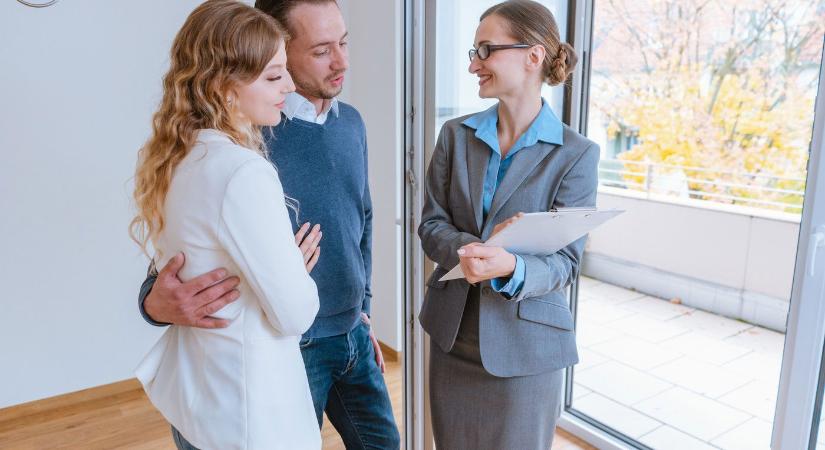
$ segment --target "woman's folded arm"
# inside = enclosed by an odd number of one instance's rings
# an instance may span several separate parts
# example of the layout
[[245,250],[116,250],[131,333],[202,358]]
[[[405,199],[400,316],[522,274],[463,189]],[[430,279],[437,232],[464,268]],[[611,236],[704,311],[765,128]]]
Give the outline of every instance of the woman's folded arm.
[[219,240],[239,268],[242,276],[259,299],[268,321],[282,335],[302,335],[314,321],[319,305],[316,285],[305,269],[303,258],[295,242],[290,220],[286,209],[284,193],[278,176],[270,162],[261,157],[242,164],[234,173],[227,184],[220,216]]

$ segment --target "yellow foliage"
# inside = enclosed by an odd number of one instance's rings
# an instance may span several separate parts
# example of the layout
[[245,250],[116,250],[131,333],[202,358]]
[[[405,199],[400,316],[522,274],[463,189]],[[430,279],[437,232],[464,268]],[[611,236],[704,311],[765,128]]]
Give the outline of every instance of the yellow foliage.
[[590,108],[596,108],[603,118],[608,138],[633,130],[637,143],[617,156],[624,166],[624,179],[630,188],[649,188],[654,178],[664,173],[685,181],[690,197],[800,212],[815,101],[817,75],[825,25],[825,0],[805,0],[790,4],[781,0],[732,0],[728,2],[709,2],[697,0],[610,0],[602,5],[593,40],[605,50],[594,49]]
[[[804,182],[776,180],[775,177],[804,178],[814,103],[809,89],[798,88],[797,80],[789,80],[783,97],[794,100],[777,101],[765,87],[769,83],[758,69],[726,76],[719,85],[717,94],[700,84],[709,77],[696,67],[666,71],[658,70],[647,74],[631,76],[623,80],[625,95],[604,96],[611,101],[595,104],[608,119],[607,130],[609,137],[629,127],[638,130],[638,144],[618,155],[628,173],[624,178],[633,185],[648,184],[646,163],[694,167],[713,171],[684,170],[694,197],[730,202],[713,194],[802,205],[802,196],[764,190],[759,188],[804,190]],[[737,184],[748,187],[734,188],[725,184]],[[760,174],[769,176],[755,176],[747,174]]]

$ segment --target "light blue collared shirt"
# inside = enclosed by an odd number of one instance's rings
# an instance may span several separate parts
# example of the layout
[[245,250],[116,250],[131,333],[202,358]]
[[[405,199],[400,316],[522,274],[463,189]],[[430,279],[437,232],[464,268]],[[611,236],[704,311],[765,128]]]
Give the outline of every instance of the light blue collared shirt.
[[[483,215],[485,220],[490,209],[495,192],[506,174],[513,160],[513,156],[521,149],[535,145],[538,141],[559,145],[563,144],[563,125],[553,112],[546,101],[542,98],[542,106],[538,115],[527,130],[516,141],[502,161],[501,154],[497,133],[498,111],[498,103],[485,111],[473,115],[461,123],[476,130],[474,135],[490,147],[491,153],[485,176],[483,188]],[[492,287],[498,292],[505,294],[510,297],[517,295],[524,283],[526,267],[522,257],[516,254],[516,265],[513,275],[509,278],[498,278],[491,280]]]

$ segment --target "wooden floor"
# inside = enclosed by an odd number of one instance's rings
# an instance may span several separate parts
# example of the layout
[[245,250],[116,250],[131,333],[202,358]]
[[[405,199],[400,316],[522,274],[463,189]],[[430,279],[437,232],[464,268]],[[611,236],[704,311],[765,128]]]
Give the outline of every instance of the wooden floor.
[[[176,450],[169,433],[169,426],[148,401],[136,379],[0,410],[0,449],[11,450],[79,449],[88,450],[131,449]],[[401,364],[397,362],[389,362],[386,377],[397,422],[401,425],[403,392]],[[553,450],[595,449],[560,430],[554,443]],[[342,442],[333,428],[326,421],[322,431],[325,450],[344,449]]]

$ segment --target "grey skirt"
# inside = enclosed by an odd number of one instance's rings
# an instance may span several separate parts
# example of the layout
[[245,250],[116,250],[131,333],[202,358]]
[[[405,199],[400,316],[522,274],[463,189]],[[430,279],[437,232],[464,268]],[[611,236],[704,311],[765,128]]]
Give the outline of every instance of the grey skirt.
[[556,424],[561,411],[562,397],[563,369],[530,376],[501,378],[490,374],[482,366],[478,340],[479,308],[478,290],[471,288],[454,348],[448,353],[443,352],[439,346],[431,341],[429,374],[430,384],[430,400],[435,441],[437,450],[547,450],[551,447]]

